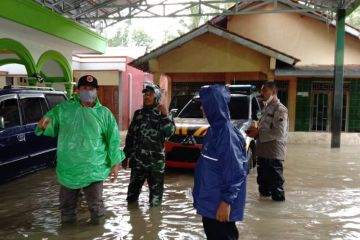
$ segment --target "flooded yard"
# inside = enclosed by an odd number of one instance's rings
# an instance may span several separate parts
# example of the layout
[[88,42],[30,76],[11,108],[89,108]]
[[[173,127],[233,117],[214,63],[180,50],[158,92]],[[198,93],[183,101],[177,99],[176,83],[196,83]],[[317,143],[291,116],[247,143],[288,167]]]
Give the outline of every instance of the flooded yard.
[[[121,170],[118,180],[114,183],[105,183],[104,196],[106,211],[106,223],[101,226],[92,226],[89,222],[89,214],[83,198],[79,208],[79,220],[76,225],[68,226],[60,226],[60,213],[58,209],[58,195],[59,187],[56,181],[54,169],[48,169],[33,174],[4,185],[0,185],[0,239],[137,239],[204,239],[201,218],[197,216],[192,206],[191,193],[191,188],[193,184],[193,172],[186,170],[169,170],[166,175],[163,207],[150,209],[148,203],[148,190],[145,186],[138,205],[128,205],[125,201],[130,172]],[[338,150],[331,150],[329,146],[309,145],[290,145],[285,165],[286,193],[286,202],[281,203],[259,198],[257,190],[255,170],[248,176],[248,191],[245,218],[244,222],[238,224],[241,239],[360,239],[360,148],[345,146]]]

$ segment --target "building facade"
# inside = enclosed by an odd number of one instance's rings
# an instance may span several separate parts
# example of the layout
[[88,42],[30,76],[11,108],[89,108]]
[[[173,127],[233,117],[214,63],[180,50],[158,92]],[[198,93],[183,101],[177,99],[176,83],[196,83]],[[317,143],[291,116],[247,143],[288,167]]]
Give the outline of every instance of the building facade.
[[[155,81],[162,75],[167,75],[169,80],[169,98],[175,95],[196,92],[201,85],[214,83],[237,84],[253,84],[260,87],[264,80],[274,80],[279,87],[279,94],[281,101],[289,108],[290,126],[290,131],[316,131],[323,132],[330,131],[333,99],[334,67],[336,32],[335,27],[325,17],[315,14],[283,13],[281,14],[267,14],[241,15],[226,17],[216,17],[207,23],[137,59],[130,64],[136,67],[154,73]],[[350,132],[360,132],[359,88],[360,80],[360,31],[351,26],[347,26],[345,40],[345,69],[343,121],[343,131]],[[245,9],[251,7],[251,3],[241,6]],[[289,7],[281,3],[282,8]],[[264,11],[269,6],[263,6]]]

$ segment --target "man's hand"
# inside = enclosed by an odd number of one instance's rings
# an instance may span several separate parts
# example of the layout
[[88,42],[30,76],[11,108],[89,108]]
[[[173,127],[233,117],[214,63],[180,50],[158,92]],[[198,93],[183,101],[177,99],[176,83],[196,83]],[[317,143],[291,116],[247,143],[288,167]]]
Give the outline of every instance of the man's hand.
[[249,128],[249,129],[245,131],[248,136],[252,138],[257,138],[259,134],[259,129],[257,128]]
[[168,110],[166,106],[164,104],[160,104],[158,107],[158,108],[162,115],[167,115],[168,114]]
[[221,201],[217,209],[216,216],[216,220],[220,222],[228,222],[230,221],[230,217],[231,205],[223,201]]
[[122,168],[126,170],[127,170],[128,166],[128,158],[127,158],[123,160],[121,164],[122,164]]
[[119,164],[114,165],[111,169],[110,178],[110,182],[112,182],[112,183],[117,179],[119,168]]
[[47,128],[48,124],[52,123],[51,122],[51,119],[46,117],[44,117],[39,121],[38,125],[40,129],[45,130]]

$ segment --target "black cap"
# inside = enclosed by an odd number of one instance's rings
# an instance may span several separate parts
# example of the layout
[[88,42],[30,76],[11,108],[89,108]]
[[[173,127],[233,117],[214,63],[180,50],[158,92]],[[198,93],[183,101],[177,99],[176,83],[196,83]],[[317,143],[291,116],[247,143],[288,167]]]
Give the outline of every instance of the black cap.
[[85,75],[81,77],[80,78],[78,82],[77,88],[79,88],[81,86],[91,86],[97,88],[99,88],[97,79],[94,76],[90,75]]

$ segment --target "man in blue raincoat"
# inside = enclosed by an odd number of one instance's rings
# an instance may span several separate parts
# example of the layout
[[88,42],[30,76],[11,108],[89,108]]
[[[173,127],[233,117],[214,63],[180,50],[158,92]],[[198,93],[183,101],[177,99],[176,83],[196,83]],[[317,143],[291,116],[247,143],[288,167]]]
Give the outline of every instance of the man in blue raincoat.
[[236,221],[241,221],[243,218],[246,194],[246,178],[247,174],[244,165],[246,158],[245,141],[243,137],[231,122],[228,105],[230,100],[230,94],[228,89],[222,85],[214,85],[207,87],[200,88],[200,99],[202,107],[210,125],[207,133],[205,137],[202,150],[196,166],[194,187],[193,191],[194,205],[198,214],[202,216],[203,225],[207,239],[221,240],[234,239],[238,239],[239,234],[235,224]]

